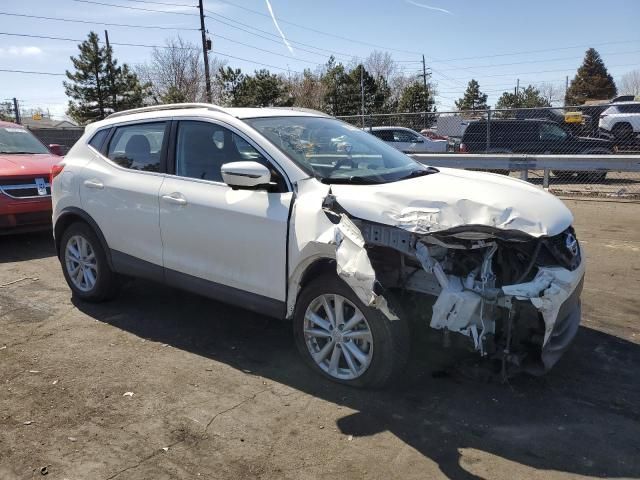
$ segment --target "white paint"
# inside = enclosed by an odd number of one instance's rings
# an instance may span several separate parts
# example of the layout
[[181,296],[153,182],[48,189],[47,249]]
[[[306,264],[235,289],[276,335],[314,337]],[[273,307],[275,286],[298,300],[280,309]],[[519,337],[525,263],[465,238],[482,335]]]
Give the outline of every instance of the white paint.
[[442,168],[439,173],[402,181],[378,185],[336,185],[331,188],[339,203],[352,215],[362,219],[394,226],[420,234],[426,234],[461,226],[486,226],[502,230],[517,230],[536,237],[559,234],[572,224],[573,218],[567,207],[556,197],[525,182],[501,175]]

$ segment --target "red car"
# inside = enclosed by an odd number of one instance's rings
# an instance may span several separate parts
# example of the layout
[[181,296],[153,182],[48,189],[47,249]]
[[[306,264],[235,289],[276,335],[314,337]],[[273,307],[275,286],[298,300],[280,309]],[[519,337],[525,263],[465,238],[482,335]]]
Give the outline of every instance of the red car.
[[10,233],[51,228],[51,218],[52,212],[50,183],[49,179],[52,166],[61,161],[61,157],[55,153],[59,153],[60,145],[51,145],[49,149],[42,144],[29,130],[17,124],[0,121],[0,235]]

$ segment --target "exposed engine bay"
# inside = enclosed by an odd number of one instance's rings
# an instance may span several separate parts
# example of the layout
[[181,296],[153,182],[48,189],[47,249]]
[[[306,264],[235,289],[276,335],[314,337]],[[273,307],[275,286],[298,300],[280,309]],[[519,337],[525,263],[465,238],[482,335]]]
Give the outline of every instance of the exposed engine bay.
[[[317,216],[313,225],[301,225],[293,232],[301,249],[330,247],[335,255],[337,272],[365,304],[380,309],[390,321],[398,320],[391,299],[402,298],[424,317],[432,328],[443,332],[446,344],[450,333],[459,335],[467,345],[481,356],[501,362],[503,375],[522,371],[541,375],[553,366],[572,341],[578,329],[581,315],[580,297],[585,266],[573,228],[568,226],[558,233],[533,235],[520,229],[497,228],[493,226],[465,224],[439,230],[433,220],[436,209],[425,208],[405,210],[395,226],[357,218],[343,207],[336,195],[328,191],[322,198],[322,219]],[[311,242],[300,241],[310,230],[322,231]],[[518,221],[517,211],[508,213]],[[298,209],[307,203],[299,202]]]

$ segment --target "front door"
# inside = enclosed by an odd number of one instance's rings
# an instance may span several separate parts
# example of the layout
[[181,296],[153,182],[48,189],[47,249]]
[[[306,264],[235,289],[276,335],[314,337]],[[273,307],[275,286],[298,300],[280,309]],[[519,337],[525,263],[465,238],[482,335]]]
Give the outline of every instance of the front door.
[[284,302],[286,289],[286,246],[288,215],[292,196],[280,176],[279,191],[233,189],[223,183],[220,170],[223,164],[239,161],[256,161],[267,165],[278,176],[269,161],[252,145],[236,132],[220,124],[210,121],[183,120],[179,122],[175,136],[174,175],[168,175],[160,190],[160,224],[165,274],[171,283],[189,283],[190,288],[204,294],[236,303],[248,292],[247,303],[259,298]]

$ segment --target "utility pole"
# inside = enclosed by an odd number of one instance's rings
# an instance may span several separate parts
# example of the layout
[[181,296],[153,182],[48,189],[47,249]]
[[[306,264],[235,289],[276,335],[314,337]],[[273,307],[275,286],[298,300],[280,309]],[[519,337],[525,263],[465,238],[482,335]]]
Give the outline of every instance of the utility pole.
[[365,107],[364,86],[364,78],[363,80],[364,66],[360,64],[360,78],[361,100],[361,127],[364,128],[365,126]]
[[[422,74],[424,90],[424,97],[425,110],[426,110],[427,100],[428,100],[427,77],[427,72],[425,58],[424,53],[422,56],[422,60],[423,72]],[[423,116],[423,128],[427,128],[427,118],[426,111],[425,112]]]
[[519,79],[518,77],[516,85],[515,92],[516,97],[517,97],[520,89],[519,84]]
[[108,32],[105,28],[104,32],[105,36],[105,42],[107,50],[107,63],[108,75],[112,96],[111,94],[113,112],[115,112],[117,108],[117,100],[114,82],[115,80],[114,76],[112,58],[109,40]]
[[565,90],[568,90],[569,86],[569,77],[567,74],[565,81]]
[[13,99],[14,111],[15,116],[15,120],[17,124],[21,124],[21,118],[19,109],[18,102],[17,98],[14,97]]
[[201,29],[202,43],[204,63],[205,78],[206,92],[206,98],[208,103],[212,103],[211,84],[210,73],[209,68],[208,53],[209,47],[206,36],[204,11],[203,4],[203,0],[199,0],[200,23]]

